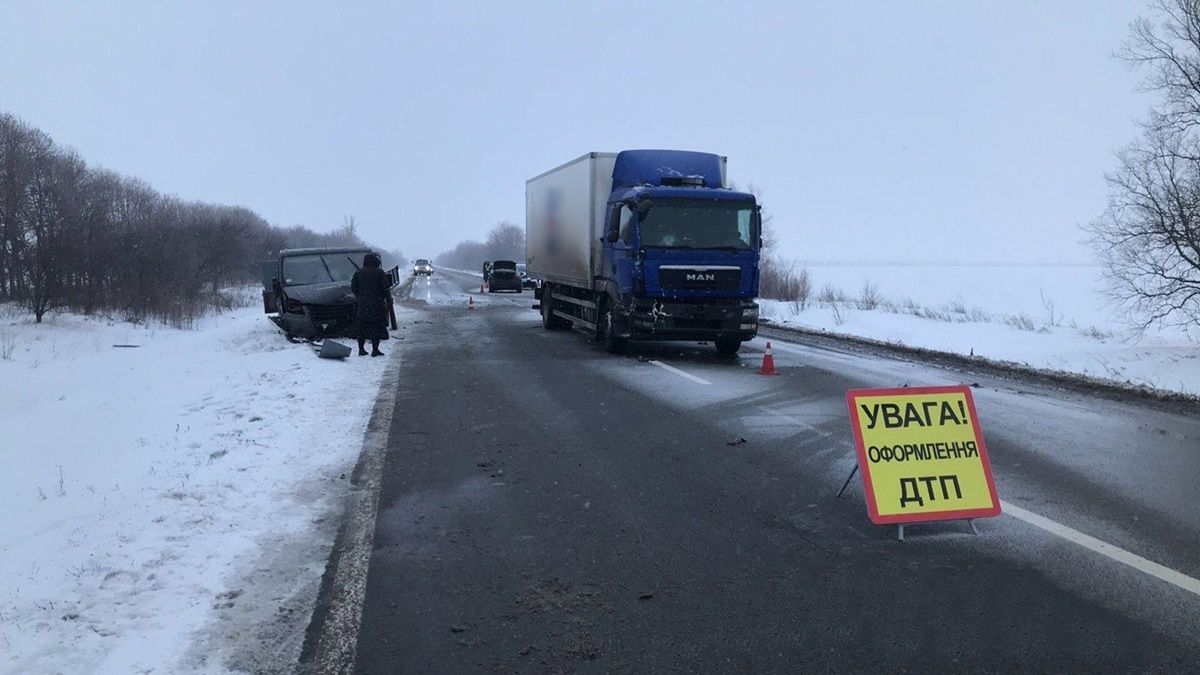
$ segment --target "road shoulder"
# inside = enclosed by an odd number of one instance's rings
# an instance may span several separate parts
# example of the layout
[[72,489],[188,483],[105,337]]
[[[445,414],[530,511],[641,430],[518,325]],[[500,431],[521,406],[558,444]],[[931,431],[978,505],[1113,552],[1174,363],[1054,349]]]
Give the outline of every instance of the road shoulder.
[[369,563],[374,543],[375,527],[382,472],[395,410],[401,357],[398,349],[389,359],[364,439],[361,453],[352,475],[352,490],[347,500],[344,520],[328,560],[302,649],[298,669],[301,673],[324,673],[347,672],[353,668]]

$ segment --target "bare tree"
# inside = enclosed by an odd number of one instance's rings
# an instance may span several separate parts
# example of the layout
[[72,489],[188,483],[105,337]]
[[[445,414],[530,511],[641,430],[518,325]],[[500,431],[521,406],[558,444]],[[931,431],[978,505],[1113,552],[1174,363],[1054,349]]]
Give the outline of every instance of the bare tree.
[[77,240],[75,270],[79,280],[78,305],[83,312],[89,314],[105,304],[105,294],[112,286],[112,274],[109,268],[117,257],[115,226],[117,222],[116,211],[122,184],[120,176],[108,171],[96,170],[89,173],[82,188],[83,207],[80,222],[80,230]]
[[28,187],[32,179],[32,153],[30,148],[33,130],[12,116],[5,114],[0,116],[0,298],[9,299],[21,297],[24,289],[23,277],[19,269],[23,259],[28,196]]
[[[762,248],[764,252],[768,250],[774,249],[777,243],[777,234],[773,226],[773,215],[766,209],[762,209],[760,217]],[[762,201],[763,191],[751,182],[747,187],[747,191],[751,193],[755,198],[757,204],[761,207]]]
[[1126,62],[1147,71],[1143,87],[1162,96],[1161,102],[1152,109],[1146,124],[1147,128],[1182,132],[1193,130],[1200,121],[1200,3],[1195,0],[1156,0],[1151,6],[1160,22],[1157,26],[1150,18],[1141,17],[1132,24],[1130,36],[1118,54]]
[[1135,22],[1121,56],[1129,62],[1149,71],[1144,86],[1162,97],[1151,111],[1141,138],[1119,153],[1117,170],[1108,175],[1109,201],[1105,212],[1087,228],[1104,267],[1111,292],[1144,327],[1157,323],[1200,324],[1200,112],[1200,0],[1162,0],[1154,5],[1162,24],[1143,18]]
[[[783,258],[776,250],[778,239],[773,223],[773,216],[767,209],[762,209],[760,219],[761,233],[761,244],[759,270],[759,295],[766,299],[786,300],[793,302],[798,310],[803,310],[807,306],[812,284],[808,270],[795,261]],[[753,195],[761,208],[763,191],[751,182],[746,188]]]
[[495,259],[489,255],[489,248],[485,243],[472,240],[465,240],[460,242],[452,249],[437,256],[436,260],[439,265],[446,267],[471,270],[478,269],[485,260]]
[[521,261],[525,259],[525,233],[524,228],[508,221],[500,221],[490,231],[486,242],[489,256],[493,259],[505,259]]
[[70,240],[66,234],[70,223],[77,215],[75,191],[83,170],[82,161],[72,155],[56,155],[50,138],[39,132],[31,137],[31,157],[33,169],[30,182],[27,187],[28,201],[26,214],[23,271],[25,290],[20,299],[27,308],[35,314],[36,323],[41,323],[47,311],[64,305],[66,301],[65,263],[69,257]]
[[439,265],[452,268],[472,270],[478,269],[485,260],[506,260],[523,261],[525,257],[525,232],[523,227],[507,221],[500,221],[490,229],[486,241],[465,240],[460,242],[452,249],[437,256],[436,260]]

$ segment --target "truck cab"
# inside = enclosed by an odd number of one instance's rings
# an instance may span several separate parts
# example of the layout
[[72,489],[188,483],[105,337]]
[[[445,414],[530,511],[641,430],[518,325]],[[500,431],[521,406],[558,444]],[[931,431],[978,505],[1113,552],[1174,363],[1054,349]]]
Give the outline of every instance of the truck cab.
[[616,337],[713,340],[720,352],[735,352],[742,341],[752,339],[757,332],[758,253],[760,246],[759,210],[753,195],[725,190],[708,190],[698,187],[636,187],[614,193],[609,203],[602,257]]

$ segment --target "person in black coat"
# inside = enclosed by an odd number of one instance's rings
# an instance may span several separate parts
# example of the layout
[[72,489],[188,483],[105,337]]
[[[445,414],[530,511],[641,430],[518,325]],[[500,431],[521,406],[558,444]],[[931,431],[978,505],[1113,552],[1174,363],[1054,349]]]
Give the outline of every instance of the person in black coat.
[[387,339],[388,315],[388,302],[390,298],[390,279],[381,267],[381,259],[377,254],[369,253],[364,258],[362,267],[356,271],[352,278],[351,289],[357,300],[357,338],[360,356],[366,356],[365,341],[370,340],[372,345],[371,356],[384,356],[379,349],[380,340]]

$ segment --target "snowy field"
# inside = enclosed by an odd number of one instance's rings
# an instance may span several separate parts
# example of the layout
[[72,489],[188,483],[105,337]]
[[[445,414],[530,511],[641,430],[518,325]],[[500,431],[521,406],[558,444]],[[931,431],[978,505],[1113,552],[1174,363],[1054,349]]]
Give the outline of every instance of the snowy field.
[[317,359],[309,346],[289,344],[256,306],[203,320],[198,330],[185,331],[64,315],[49,316],[43,326],[0,306],[0,463],[0,667],[0,672],[220,672],[230,668],[258,670],[295,660],[337,524],[337,518],[380,382],[397,341],[383,343],[389,359],[351,357],[344,362]]
[[808,265],[814,294],[805,308],[788,302],[762,301],[762,316],[779,323],[986,358],[1200,396],[1200,334],[1181,328],[1135,330],[1128,319],[1106,301],[1098,266],[902,266]]

